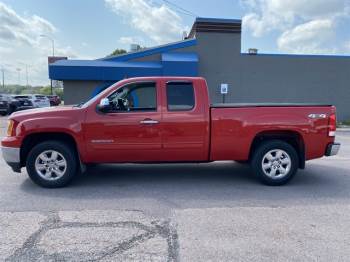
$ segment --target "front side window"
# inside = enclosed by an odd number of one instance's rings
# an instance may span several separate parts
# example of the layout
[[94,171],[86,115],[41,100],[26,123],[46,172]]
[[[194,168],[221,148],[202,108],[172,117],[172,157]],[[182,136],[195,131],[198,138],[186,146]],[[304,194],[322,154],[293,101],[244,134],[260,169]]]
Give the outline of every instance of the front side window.
[[145,111],[157,111],[156,87],[156,83],[151,82],[149,83],[135,83],[127,85],[119,89],[108,97],[113,112],[122,112]]
[[193,84],[188,82],[171,82],[167,84],[166,92],[167,94],[168,111],[189,111],[193,109],[195,105],[194,91]]

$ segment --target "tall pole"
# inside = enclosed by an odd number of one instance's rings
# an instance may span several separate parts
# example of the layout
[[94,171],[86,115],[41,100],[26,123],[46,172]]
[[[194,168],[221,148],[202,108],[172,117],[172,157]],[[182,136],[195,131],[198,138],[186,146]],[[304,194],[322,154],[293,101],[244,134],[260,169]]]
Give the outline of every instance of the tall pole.
[[28,74],[28,65],[25,65],[26,73],[26,85],[28,89],[29,87]]
[[[54,39],[51,37],[47,35],[41,34],[40,37],[45,37],[49,39],[51,41],[52,45],[52,55],[54,58],[55,54],[55,48]],[[50,79],[51,95],[53,95],[53,84],[52,79]]]
[[5,87],[5,71],[3,67],[1,71],[2,71],[2,86],[4,90]]
[[16,69],[18,73],[18,85],[20,85],[20,73],[21,69],[19,68]]

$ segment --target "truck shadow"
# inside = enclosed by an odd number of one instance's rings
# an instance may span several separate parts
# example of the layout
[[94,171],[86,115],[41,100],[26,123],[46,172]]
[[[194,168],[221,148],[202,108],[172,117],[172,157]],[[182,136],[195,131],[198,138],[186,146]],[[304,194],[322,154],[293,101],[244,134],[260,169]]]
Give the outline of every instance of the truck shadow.
[[[145,201],[158,201],[166,205],[183,208],[194,208],[200,205],[205,207],[239,205],[294,205],[339,203],[343,200],[347,202],[350,196],[350,177],[349,170],[331,166],[324,166],[317,163],[309,164],[306,170],[300,170],[296,177],[287,185],[279,187],[270,187],[262,185],[257,181],[249,167],[233,162],[226,162],[222,163],[198,164],[131,165],[99,165],[90,169],[83,175],[78,176],[69,187],[58,189],[44,189],[35,185],[27,178],[20,188],[27,193],[36,195],[46,198],[59,198],[78,202],[84,200],[87,209],[91,202],[102,201],[111,201],[110,205],[116,208],[124,201],[126,206],[137,209],[142,207]],[[132,202],[126,202],[133,200],[132,204],[126,204]]]

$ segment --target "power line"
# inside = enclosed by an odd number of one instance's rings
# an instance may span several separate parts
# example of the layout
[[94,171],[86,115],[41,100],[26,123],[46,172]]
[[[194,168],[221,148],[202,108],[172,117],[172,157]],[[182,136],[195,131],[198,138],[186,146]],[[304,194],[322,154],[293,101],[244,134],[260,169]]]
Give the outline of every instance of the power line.
[[177,11],[183,14],[188,15],[193,17],[197,17],[199,16],[194,13],[176,4],[171,2],[172,1],[166,0],[162,0],[165,4],[170,5],[173,7],[174,7],[178,10]]

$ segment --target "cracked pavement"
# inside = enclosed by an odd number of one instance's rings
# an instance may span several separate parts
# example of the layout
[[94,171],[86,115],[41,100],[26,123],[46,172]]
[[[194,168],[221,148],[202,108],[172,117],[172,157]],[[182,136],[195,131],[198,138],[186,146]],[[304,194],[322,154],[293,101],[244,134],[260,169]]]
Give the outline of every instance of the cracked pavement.
[[[95,211],[82,211],[80,212],[52,212],[40,214],[38,218],[34,221],[27,221],[34,227],[22,236],[23,243],[17,243],[13,241],[12,254],[5,259],[5,261],[136,261],[176,261],[177,257],[176,251],[177,237],[176,233],[166,221],[151,220],[143,216],[142,212],[130,212],[126,211],[122,212],[109,212],[107,217],[102,212],[98,212],[98,218]],[[7,220],[16,222],[12,225],[7,225],[8,228],[15,227],[18,223],[17,214],[8,214]],[[5,229],[6,239],[17,239],[19,232],[15,232],[15,235],[10,234],[14,231]],[[3,258],[7,254],[0,254]],[[94,217],[98,219],[88,219]]]
[[[281,187],[268,187],[260,185],[246,166],[230,162],[205,164],[149,165],[103,165],[90,169],[86,175],[79,176],[70,187],[54,190],[39,188],[28,179],[25,171],[21,174],[14,174],[0,158],[0,261],[328,261],[349,261],[350,251],[350,132],[338,132],[338,139],[342,144],[341,154],[332,158],[325,158],[307,163],[307,170],[302,170],[289,185]],[[4,134],[4,118],[0,118],[0,131]]]

